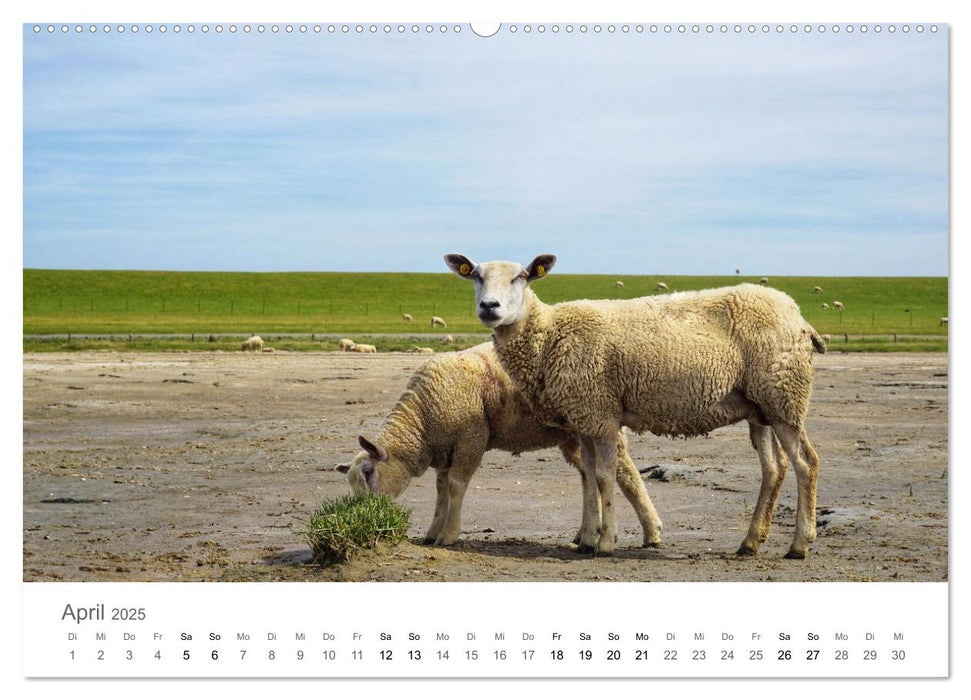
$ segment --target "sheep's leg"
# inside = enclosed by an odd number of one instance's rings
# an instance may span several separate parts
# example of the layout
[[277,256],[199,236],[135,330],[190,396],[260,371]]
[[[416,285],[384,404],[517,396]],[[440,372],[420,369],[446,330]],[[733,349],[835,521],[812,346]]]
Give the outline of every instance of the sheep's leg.
[[607,440],[599,440],[595,442],[597,491],[599,491],[601,508],[601,524],[597,555],[608,556],[612,555],[616,539],[616,524],[613,506],[614,486],[616,481],[617,461],[617,454],[616,433]]
[[452,465],[448,472],[448,506],[443,527],[435,542],[436,545],[448,546],[454,544],[461,533],[461,513],[464,497],[469,483],[474,473],[480,465],[486,447],[465,442],[463,448],[457,448],[453,458]]
[[798,491],[796,522],[794,539],[785,558],[804,559],[808,552],[808,543],[816,538],[815,520],[817,480],[819,465],[818,457],[802,428],[783,424],[777,424],[772,426],[796,472]]
[[581,451],[581,478],[583,489],[583,512],[578,550],[582,553],[596,553],[601,529],[601,500],[596,486],[597,482],[596,467],[596,451],[593,442],[588,438],[582,437],[580,441]]
[[[580,445],[579,441],[576,437],[570,436],[558,446],[565,460],[575,468],[579,473],[581,481],[581,492],[585,494],[588,487],[587,482],[587,478],[582,466]],[[580,528],[575,535],[572,541],[574,545],[579,545],[584,527],[584,520],[588,515],[586,507],[582,509],[581,523]]]
[[432,523],[423,540],[423,544],[431,544],[435,542],[442,531],[449,508],[449,470],[445,469],[436,469],[436,501],[434,514]]
[[645,487],[644,481],[624,448],[618,445],[617,468],[616,479],[622,493],[632,506],[642,527],[644,547],[657,547],[661,541],[660,534],[662,523]]
[[454,544],[461,533],[461,510],[464,497],[469,481],[461,475],[452,474],[449,479],[449,503],[448,512],[443,529],[435,542],[436,545],[447,546]]
[[749,426],[751,442],[758,455],[762,471],[762,480],[758,499],[748,532],[737,552],[740,555],[753,555],[757,553],[761,543],[767,539],[776,503],[788,465],[786,458],[771,427],[750,421]]
[[[626,439],[621,435],[618,441],[618,454],[617,481],[621,491],[633,508],[642,527],[643,533],[643,547],[656,546],[661,542],[660,534],[662,523],[646,489],[644,482],[626,451]],[[579,444],[573,437],[559,445],[564,458],[577,469],[580,474],[583,493],[592,486],[582,467]],[[584,527],[582,520],[580,529],[574,538],[573,543],[579,545]],[[588,508],[583,509],[583,518],[589,517]],[[600,496],[598,491],[597,495],[598,505]]]

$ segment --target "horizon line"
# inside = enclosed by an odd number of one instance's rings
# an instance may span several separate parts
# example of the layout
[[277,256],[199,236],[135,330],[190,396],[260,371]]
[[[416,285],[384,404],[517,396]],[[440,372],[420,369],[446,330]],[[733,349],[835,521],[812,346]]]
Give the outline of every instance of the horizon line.
[[[31,271],[48,272],[53,271],[76,272],[135,272],[158,273],[215,274],[343,274],[366,275],[372,274],[391,275],[432,274],[453,275],[451,271],[399,271],[325,270],[210,270],[201,269],[191,270],[134,268],[69,268],[47,267],[22,267],[22,272]],[[654,272],[649,273],[581,272],[562,272],[555,276],[589,276],[644,277],[666,276],[671,277],[727,277],[741,279],[751,277],[812,278],[824,277],[831,278],[940,278],[949,279],[949,274],[938,275],[878,274],[826,274],[822,273],[813,275],[799,274],[785,274],[768,272],[747,274],[690,273]]]

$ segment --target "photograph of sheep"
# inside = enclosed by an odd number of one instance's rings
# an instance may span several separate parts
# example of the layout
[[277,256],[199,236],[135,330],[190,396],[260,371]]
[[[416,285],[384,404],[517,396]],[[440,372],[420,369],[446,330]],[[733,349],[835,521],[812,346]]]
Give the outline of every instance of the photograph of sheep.
[[211,24],[24,25],[23,434],[23,581],[739,581],[948,581],[949,439],[948,29],[943,25],[796,25],[505,24],[487,38],[466,24]]

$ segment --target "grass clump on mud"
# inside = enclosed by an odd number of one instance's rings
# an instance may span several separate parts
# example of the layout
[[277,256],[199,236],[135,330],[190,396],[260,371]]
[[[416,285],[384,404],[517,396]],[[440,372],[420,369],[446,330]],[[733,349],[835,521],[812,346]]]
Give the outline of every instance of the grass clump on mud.
[[395,544],[406,538],[411,511],[403,508],[386,495],[363,494],[341,497],[323,502],[312,515],[308,524],[307,538],[313,552],[315,564],[346,563],[357,551],[374,548],[380,541]]

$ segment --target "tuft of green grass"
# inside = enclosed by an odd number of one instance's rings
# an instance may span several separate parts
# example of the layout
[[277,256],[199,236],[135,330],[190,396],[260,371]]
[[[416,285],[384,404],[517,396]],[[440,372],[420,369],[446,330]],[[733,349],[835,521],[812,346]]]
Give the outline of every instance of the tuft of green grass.
[[322,503],[311,516],[307,529],[307,539],[313,552],[315,564],[345,563],[360,550],[373,548],[381,541],[395,544],[406,538],[411,510],[403,508],[386,495],[360,494],[339,497]]

